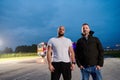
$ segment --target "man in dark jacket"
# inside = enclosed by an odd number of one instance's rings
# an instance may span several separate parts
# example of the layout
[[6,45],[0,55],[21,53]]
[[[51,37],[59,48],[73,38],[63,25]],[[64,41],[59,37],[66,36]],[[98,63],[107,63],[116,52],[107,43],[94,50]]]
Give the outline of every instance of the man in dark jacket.
[[93,33],[95,32],[91,31],[90,30],[89,25],[86,23],[85,22],[82,26],[82,37],[77,41],[76,48],[76,52],[75,50],[76,54],[76,61],[78,66],[81,70],[82,76],[82,80],[89,80],[90,73],[93,79],[94,80],[102,80],[101,72],[100,72],[102,65],[103,67],[103,61],[104,63],[103,59],[104,55],[103,53],[104,51],[102,47],[101,43],[97,37],[93,37]]

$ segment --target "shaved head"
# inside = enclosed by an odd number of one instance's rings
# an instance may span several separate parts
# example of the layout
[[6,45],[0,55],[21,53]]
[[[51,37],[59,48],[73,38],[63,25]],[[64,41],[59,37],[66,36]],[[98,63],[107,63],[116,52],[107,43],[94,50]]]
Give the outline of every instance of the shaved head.
[[58,37],[64,36],[65,31],[65,27],[63,26],[59,26],[58,31]]

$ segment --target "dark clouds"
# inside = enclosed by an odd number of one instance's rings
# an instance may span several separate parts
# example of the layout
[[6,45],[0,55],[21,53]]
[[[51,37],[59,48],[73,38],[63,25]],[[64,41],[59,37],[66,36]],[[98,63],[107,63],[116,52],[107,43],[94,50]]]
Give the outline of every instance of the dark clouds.
[[66,36],[70,38],[74,41],[76,41],[80,36],[80,30],[82,23],[86,22],[90,24],[91,29],[95,31],[95,36],[99,36],[101,40],[105,47],[106,46],[112,42],[114,44],[110,44],[112,45],[120,43],[120,38],[114,36],[119,36],[120,24],[119,22],[120,20],[120,13],[119,0],[99,0],[101,1],[93,0],[1,0],[0,3],[0,39],[4,41],[4,45],[0,46],[3,47],[7,46],[12,47],[14,47],[18,45],[22,45],[26,44],[30,45],[35,43],[36,44],[42,41],[43,41],[47,42],[50,37],[56,36],[57,33],[56,30],[59,25],[65,25],[66,29]]

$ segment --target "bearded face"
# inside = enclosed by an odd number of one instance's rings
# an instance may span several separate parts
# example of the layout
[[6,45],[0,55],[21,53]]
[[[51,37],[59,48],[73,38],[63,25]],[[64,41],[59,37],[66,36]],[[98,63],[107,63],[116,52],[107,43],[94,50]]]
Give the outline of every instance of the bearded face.
[[63,26],[59,27],[58,31],[58,35],[59,37],[64,36],[65,30]]
[[82,33],[85,35],[88,35],[90,31],[90,29],[88,25],[84,25],[82,29]]

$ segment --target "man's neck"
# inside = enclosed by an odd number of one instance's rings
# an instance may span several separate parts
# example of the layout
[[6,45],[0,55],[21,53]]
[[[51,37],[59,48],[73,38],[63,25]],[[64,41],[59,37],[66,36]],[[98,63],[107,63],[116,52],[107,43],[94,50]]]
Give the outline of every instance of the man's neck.
[[89,34],[85,34],[85,37],[88,38]]
[[65,36],[63,36],[58,36],[58,38],[61,38]]

